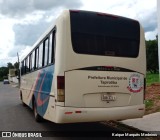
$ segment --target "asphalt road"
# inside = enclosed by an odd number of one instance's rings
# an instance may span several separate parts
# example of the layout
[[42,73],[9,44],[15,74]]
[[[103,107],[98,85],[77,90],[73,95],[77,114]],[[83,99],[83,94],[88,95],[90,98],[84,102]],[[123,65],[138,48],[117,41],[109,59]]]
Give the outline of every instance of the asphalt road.
[[[52,139],[70,139],[69,137],[75,138],[75,137],[75,136],[64,137],[63,134],[67,134],[68,133],[77,135],[76,138],[77,137],[83,138],[82,137],[85,131],[85,134],[88,130],[90,131],[89,135],[94,134],[98,132],[104,133],[106,133],[110,131],[116,131],[115,128],[110,127],[99,123],[88,123],[68,124],[56,124],[48,121],[44,121],[40,123],[38,123],[34,120],[33,111],[29,108],[22,105],[20,100],[19,97],[19,89],[14,87],[10,84],[8,85],[4,85],[1,81],[0,83],[0,131],[51,131],[60,135],[62,131],[62,136],[55,137],[49,138]],[[95,137],[91,139],[97,139],[97,137]],[[89,137],[85,138],[89,140]],[[85,135],[83,136],[86,137]]]

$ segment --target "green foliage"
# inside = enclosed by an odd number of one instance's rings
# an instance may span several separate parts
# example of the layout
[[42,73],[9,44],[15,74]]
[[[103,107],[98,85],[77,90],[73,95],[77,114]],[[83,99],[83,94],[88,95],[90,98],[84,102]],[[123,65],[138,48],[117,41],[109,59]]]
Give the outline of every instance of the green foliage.
[[156,39],[157,40],[152,40],[146,41],[146,48],[147,62],[147,71],[151,72],[152,73],[158,73],[158,68],[159,70],[158,65],[158,40]]
[[15,63],[14,64],[14,68],[18,70],[19,68],[19,63],[17,62]]
[[147,73],[146,77],[146,81],[147,85],[151,85],[152,83],[156,83],[160,82],[159,79],[160,81],[159,76],[159,74]]
[[0,77],[0,81],[3,81],[3,79],[4,78]]
[[146,109],[151,109],[149,108],[153,107],[154,103],[154,101],[150,99],[149,100],[145,100],[145,103]]
[[13,63],[8,62],[10,63],[7,63],[7,67],[10,69],[13,69],[15,67],[11,64]]
[[0,67],[0,81],[1,81],[5,78],[3,77],[8,75],[8,68],[6,67]]
[[8,79],[9,69],[14,69],[14,68],[18,70],[16,71],[18,74],[19,64],[20,63],[16,62],[15,61],[14,65],[10,62],[8,62],[7,65],[7,67],[0,67],[0,80],[1,82],[4,78],[5,76],[5,80],[7,77]]

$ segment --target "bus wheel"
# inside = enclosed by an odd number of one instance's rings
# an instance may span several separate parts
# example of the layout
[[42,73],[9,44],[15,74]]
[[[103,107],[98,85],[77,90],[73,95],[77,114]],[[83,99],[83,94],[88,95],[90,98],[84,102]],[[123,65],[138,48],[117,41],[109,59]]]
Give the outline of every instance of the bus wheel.
[[36,122],[41,122],[42,121],[42,117],[38,114],[37,109],[36,101],[34,99],[34,106],[33,111],[34,109],[34,115]]

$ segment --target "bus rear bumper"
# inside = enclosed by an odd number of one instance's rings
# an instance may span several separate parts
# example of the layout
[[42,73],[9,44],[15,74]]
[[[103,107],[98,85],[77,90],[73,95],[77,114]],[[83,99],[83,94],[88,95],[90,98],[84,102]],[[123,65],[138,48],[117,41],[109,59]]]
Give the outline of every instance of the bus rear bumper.
[[143,117],[145,110],[145,105],[143,104],[139,105],[131,106],[120,107],[106,108],[82,108],[66,107],[56,106],[56,118],[55,122],[58,123],[68,123],[85,122],[94,122],[101,121],[118,120],[122,120],[134,118],[139,118]]

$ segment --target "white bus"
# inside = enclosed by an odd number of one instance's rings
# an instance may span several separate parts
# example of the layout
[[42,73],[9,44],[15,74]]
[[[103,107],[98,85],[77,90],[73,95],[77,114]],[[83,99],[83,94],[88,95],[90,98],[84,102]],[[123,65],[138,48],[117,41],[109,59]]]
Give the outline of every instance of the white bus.
[[27,105],[34,110],[35,120],[39,122],[41,118],[57,123],[93,122],[96,121],[121,120],[142,117],[145,111],[144,96],[145,90],[146,58],[144,32],[138,21],[114,15],[102,13],[76,10],[65,10],[57,19],[54,25],[51,26],[40,38],[35,44],[30,52],[21,62],[21,71],[20,96],[23,104]]

